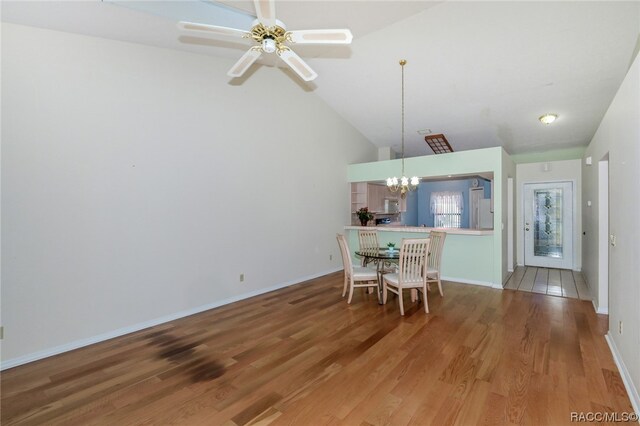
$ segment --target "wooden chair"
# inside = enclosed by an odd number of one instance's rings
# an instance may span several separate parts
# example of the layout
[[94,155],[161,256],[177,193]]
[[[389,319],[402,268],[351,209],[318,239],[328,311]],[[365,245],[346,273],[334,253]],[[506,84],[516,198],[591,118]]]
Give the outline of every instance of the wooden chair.
[[441,260],[444,244],[446,237],[446,232],[432,231],[430,233],[430,252],[428,257],[427,280],[427,288],[431,282],[437,283],[440,295],[443,296],[443,292],[441,282]]
[[[378,251],[380,246],[378,237],[377,230],[359,230],[358,235],[360,252],[364,252],[371,251],[375,253]],[[366,266],[368,262],[366,257],[362,256],[362,266]]]
[[368,267],[353,266],[350,251],[345,236],[341,234],[337,234],[336,237],[341,251],[344,268],[344,283],[342,297],[344,297],[346,293],[347,287],[349,287],[348,303],[350,304],[352,299],[354,288],[359,287],[374,287],[377,294],[378,280],[378,274],[376,270]]
[[387,302],[388,290],[398,295],[400,311],[401,315],[404,315],[403,297],[402,293],[403,289],[420,290],[423,294],[425,312],[429,313],[428,307],[427,288],[427,260],[430,243],[430,239],[403,239],[400,250],[400,255],[398,273],[391,273],[383,275],[383,303]]

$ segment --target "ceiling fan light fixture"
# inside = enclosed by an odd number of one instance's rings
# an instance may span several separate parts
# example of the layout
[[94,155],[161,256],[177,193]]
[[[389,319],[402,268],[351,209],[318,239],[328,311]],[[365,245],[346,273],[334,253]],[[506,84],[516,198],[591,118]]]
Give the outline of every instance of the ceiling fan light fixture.
[[274,39],[270,38],[264,38],[262,42],[262,50],[266,53],[272,53],[276,51],[276,43]]
[[556,114],[545,114],[541,116],[540,115],[539,120],[540,122],[546,125],[548,125],[552,123],[557,119],[558,115]]

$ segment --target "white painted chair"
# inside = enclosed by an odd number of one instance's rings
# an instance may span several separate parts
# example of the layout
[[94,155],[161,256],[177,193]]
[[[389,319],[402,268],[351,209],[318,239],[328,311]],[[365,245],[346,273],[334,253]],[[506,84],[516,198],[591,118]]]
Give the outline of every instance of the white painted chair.
[[401,243],[398,273],[391,273],[383,275],[383,303],[387,302],[388,290],[398,295],[400,314],[404,316],[403,289],[416,290],[422,292],[424,301],[425,312],[429,314],[427,291],[427,260],[430,243],[430,239],[403,239]]
[[350,304],[352,299],[354,288],[359,287],[374,287],[377,294],[378,280],[378,274],[376,270],[368,267],[354,266],[351,259],[351,254],[345,236],[341,234],[337,234],[336,237],[341,251],[344,268],[344,283],[342,297],[344,297],[348,286],[349,290],[349,294],[347,302]]
[[[378,254],[377,253],[380,247],[379,242],[377,230],[359,230],[358,235],[360,252],[365,253],[370,252]],[[367,257],[363,255],[362,260],[362,266],[366,266],[368,262]]]
[[427,288],[431,282],[437,283],[440,295],[443,296],[443,293],[441,281],[441,260],[444,244],[446,237],[446,232],[434,231],[430,231],[430,246],[428,259],[427,278]]

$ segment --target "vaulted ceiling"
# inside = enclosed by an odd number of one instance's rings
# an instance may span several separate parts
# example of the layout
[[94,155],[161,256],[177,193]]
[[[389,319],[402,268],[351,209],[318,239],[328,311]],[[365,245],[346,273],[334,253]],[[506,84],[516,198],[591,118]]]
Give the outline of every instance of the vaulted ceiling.
[[[320,74],[314,82],[304,84],[291,74],[292,82],[304,90],[314,91],[377,146],[399,149],[401,130],[401,71],[397,61],[405,58],[406,116],[406,154],[410,156],[432,154],[419,130],[445,134],[455,151],[503,145],[511,154],[588,145],[637,51],[640,31],[640,2],[583,1],[534,2],[318,1],[278,1],[277,16],[291,29],[350,28],[355,36],[351,46],[296,46],[295,50]],[[96,1],[78,2],[2,2],[2,21],[17,23],[234,59],[239,58],[248,47],[249,43],[213,37],[200,38],[180,33],[175,24],[179,19],[247,29],[254,18],[252,1],[226,1],[222,4],[203,1]],[[558,119],[553,125],[543,126],[536,118],[546,113],[558,113]],[[263,59],[256,67],[280,65],[272,56]],[[225,74],[210,77],[229,81]]]

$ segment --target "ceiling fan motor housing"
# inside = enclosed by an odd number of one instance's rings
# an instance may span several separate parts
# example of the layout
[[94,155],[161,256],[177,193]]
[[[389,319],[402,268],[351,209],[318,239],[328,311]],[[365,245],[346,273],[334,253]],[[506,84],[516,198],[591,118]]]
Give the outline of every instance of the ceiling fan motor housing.
[[283,44],[287,39],[287,35],[286,26],[280,21],[276,19],[276,26],[268,27],[256,20],[250,31],[250,37],[255,41],[261,45],[262,49],[265,53],[272,53],[276,51],[280,51],[284,48]]

